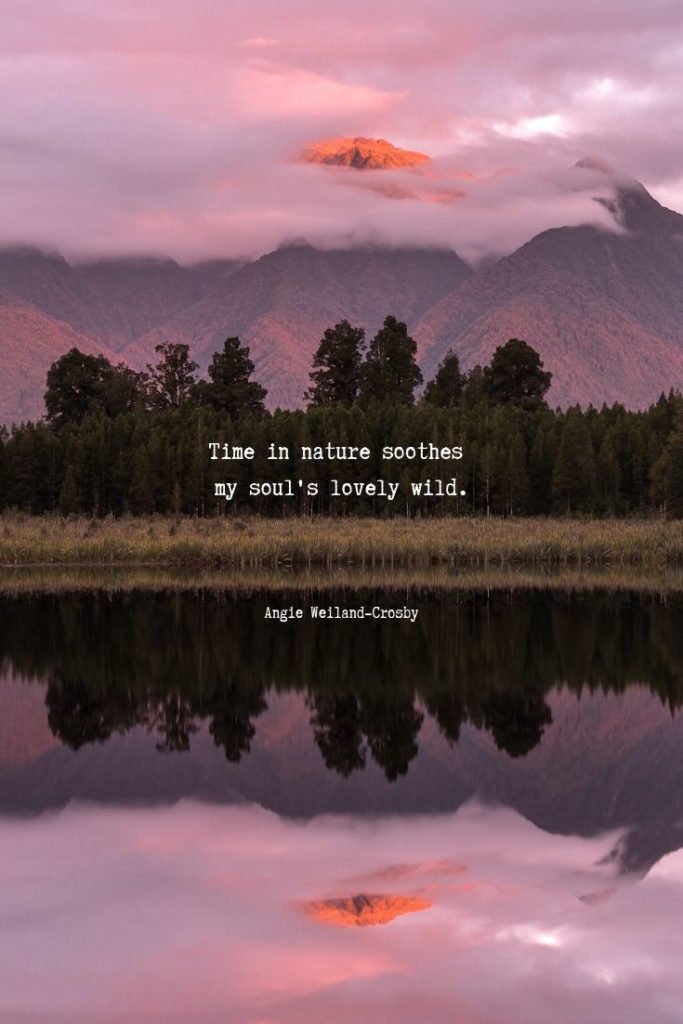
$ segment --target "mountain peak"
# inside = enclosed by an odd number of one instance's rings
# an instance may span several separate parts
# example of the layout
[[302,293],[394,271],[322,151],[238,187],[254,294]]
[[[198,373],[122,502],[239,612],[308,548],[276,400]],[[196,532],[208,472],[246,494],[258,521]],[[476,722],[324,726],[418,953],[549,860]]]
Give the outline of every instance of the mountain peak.
[[574,166],[579,169],[597,172],[613,180],[611,194],[596,196],[594,200],[610,212],[617,224],[629,231],[640,234],[644,232],[662,234],[681,234],[683,227],[683,218],[678,214],[665,208],[653,197],[642,183],[634,178],[617,171],[600,157],[589,155],[578,161]]
[[301,154],[301,160],[308,163],[316,163],[330,165],[351,167],[358,170],[371,169],[381,169],[385,170],[411,167],[430,162],[430,157],[424,153],[402,149],[383,139],[376,139],[359,136],[357,137],[337,137],[317,141],[307,145]]

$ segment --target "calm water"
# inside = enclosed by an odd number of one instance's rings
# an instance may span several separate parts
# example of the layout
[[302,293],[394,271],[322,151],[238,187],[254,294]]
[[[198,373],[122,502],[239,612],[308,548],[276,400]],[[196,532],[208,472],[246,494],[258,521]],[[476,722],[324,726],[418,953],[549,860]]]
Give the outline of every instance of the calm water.
[[[0,611],[0,1022],[234,1022],[244,1024],[311,1022],[607,1022],[680,1021],[683,1001],[679,928],[683,903],[683,597],[632,593],[361,591],[271,594],[200,591],[179,594],[133,592],[2,598]],[[311,620],[310,607],[418,608],[418,620]],[[264,617],[266,608],[303,608],[304,619],[283,623]]]

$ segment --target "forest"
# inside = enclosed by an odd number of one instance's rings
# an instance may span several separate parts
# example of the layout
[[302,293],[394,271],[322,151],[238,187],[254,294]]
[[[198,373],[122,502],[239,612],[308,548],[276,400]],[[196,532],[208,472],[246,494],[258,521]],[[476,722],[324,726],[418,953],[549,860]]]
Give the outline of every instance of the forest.
[[[325,331],[314,357],[304,408],[267,410],[265,389],[256,381],[248,347],[229,336],[201,378],[187,345],[168,343],[157,346],[157,360],[143,373],[73,349],[55,361],[47,374],[44,420],[18,424],[0,431],[0,510],[104,516],[163,514],[209,516],[254,512],[263,515],[538,515],[644,516],[652,513],[683,516],[683,397],[674,388],[646,410],[629,411],[622,406],[551,408],[547,398],[553,376],[534,349],[521,339],[511,339],[496,349],[489,364],[462,373],[457,356],[449,351],[431,380],[424,382],[416,357],[417,347],[406,326],[390,315],[367,345],[363,330],[342,321]],[[331,478],[356,484],[384,478],[400,484],[402,501],[386,502],[357,486],[345,497],[332,499]],[[295,480],[317,484],[286,499],[249,494],[251,482]],[[301,458],[302,450],[348,445],[368,452],[368,456],[341,464]],[[254,458],[225,465],[210,459],[210,442],[253,448]],[[414,496],[410,486],[421,481],[450,478],[457,472],[457,493]],[[383,453],[423,445],[436,457],[425,460],[383,458]],[[228,478],[238,484],[233,502],[215,496],[215,483]],[[270,462],[265,455],[271,445],[288,450],[291,457]],[[442,455],[462,448],[457,464]]]

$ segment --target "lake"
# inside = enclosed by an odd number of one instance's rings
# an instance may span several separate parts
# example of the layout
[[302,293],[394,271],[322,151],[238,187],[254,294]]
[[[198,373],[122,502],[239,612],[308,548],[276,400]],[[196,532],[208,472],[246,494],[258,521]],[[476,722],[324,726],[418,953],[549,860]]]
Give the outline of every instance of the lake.
[[[0,596],[0,1020],[1,1024],[161,1022],[260,1024],[350,1021],[605,1024],[679,1021],[683,992],[679,932],[683,901],[683,594],[648,590],[556,587],[539,580],[535,587],[312,587],[282,586],[76,589]],[[383,609],[377,617],[313,616],[314,609]]]

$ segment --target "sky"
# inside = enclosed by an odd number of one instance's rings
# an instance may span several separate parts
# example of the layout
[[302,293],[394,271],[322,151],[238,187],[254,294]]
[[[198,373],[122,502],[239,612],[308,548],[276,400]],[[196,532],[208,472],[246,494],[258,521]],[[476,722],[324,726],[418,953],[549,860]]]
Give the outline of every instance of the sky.
[[[664,204],[683,211],[683,5],[677,0],[574,0],[569,5],[550,0],[349,0],[341,6],[310,0],[231,2],[220,0],[121,0],[107,5],[78,0],[0,0],[0,244],[28,243],[57,248],[73,256],[110,253],[168,254],[185,261],[215,255],[255,256],[296,238],[332,245],[356,240],[452,246],[472,261],[488,253],[509,251],[543,228],[607,217],[592,197],[613,186],[602,174],[571,169],[584,155],[598,155],[623,174],[637,178]],[[299,165],[295,158],[307,142],[335,135],[380,137],[430,155],[434,163],[415,172],[361,172]],[[397,191],[412,198],[390,198],[382,191],[389,175]]]
[[[622,1024],[672,1024],[680,1019],[683,981],[680,969],[680,918],[683,911],[683,852],[667,855],[643,878],[619,875],[608,855],[618,838],[616,834],[587,839],[545,833],[512,811],[469,804],[453,815],[367,819],[321,817],[305,823],[287,821],[259,807],[222,807],[181,803],[169,808],[113,809],[72,805],[62,811],[33,818],[0,820],[3,884],[0,902],[0,1019],[6,1024],[141,1024],[152,1019],[177,1024],[200,1020],[205,1024],[345,1024],[350,1020],[405,1024],[424,1019],[432,1024],[489,1024],[618,1021]],[[307,902],[362,892],[415,896],[428,907],[377,927],[336,927],[306,915],[302,908]]]

